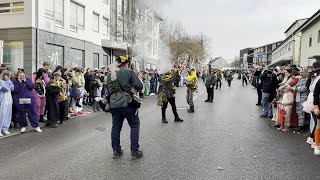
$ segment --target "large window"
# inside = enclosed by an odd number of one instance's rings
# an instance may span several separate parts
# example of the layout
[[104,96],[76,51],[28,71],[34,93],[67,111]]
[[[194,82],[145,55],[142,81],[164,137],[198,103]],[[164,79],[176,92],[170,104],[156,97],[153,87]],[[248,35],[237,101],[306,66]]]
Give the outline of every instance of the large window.
[[0,1],[0,14],[17,13],[23,13],[24,11],[24,3],[22,0],[21,2],[17,2],[5,3],[1,3]]
[[82,50],[74,49],[70,49],[70,61],[65,62],[65,67],[70,68],[75,67],[79,67],[83,68],[85,65],[84,55],[84,51]]
[[23,68],[24,62],[23,64],[24,57],[23,42],[19,41],[10,41],[6,42],[5,40],[3,50],[3,63],[9,67],[13,72],[15,72],[19,69],[17,68]]
[[61,26],[61,28],[64,24],[64,0],[47,0],[45,4],[45,15],[47,18],[51,18],[51,19],[55,20],[56,25]]
[[93,68],[99,68],[99,54],[95,53],[93,53]]
[[70,29],[74,31],[77,31],[78,28],[84,29],[85,25],[84,26],[85,21],[84,19],[85,11],[84,7],[73,2],[71,2],[70,9]]
[[103,55],[103,59],[102,66],[109,66],[109,60],[108,62],[109,56],[107,55]]
[[98,32],[99,32],[99,15],[95,13],[93,13],[93,19],[92,23],[93,27],[93,31]]
[[102,31],[104,35],[109,35],[109,19],[108,19],[105,17],[103,17],[103,30]]
[[42,63],[45,62],[49,62],[51,68],[53,69],[58,65],[63,65],[64,57],[64,48],[65,47],[52,44],[45,44],[43,51],[44,55],[40,57],[39,61],[38,62],[38,67],[42,67]]

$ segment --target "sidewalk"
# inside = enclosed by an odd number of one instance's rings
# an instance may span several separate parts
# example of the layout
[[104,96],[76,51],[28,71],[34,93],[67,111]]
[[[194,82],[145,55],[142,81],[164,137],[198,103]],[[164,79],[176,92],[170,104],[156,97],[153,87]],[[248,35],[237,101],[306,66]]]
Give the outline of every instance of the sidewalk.
[[[9,135],[4,135],[4,132],[3,135],[5,136],[1,137],[0,136],[0,140],[6,138],[19,134],[21,134],[20,129],[20,128],[18,129],[13,128],[9,129],[9,130],[11,134]],[[86,114],[82,116],[85,116],[89,114],[93,113],[93,111],[92,106],[83,106],[83,109],[85,113]],[[67,121],[74,119],[76,119],[78,117],[83,117],[81,116],[75,116],[73,113],[69,113],[69,118],[71,118]],[[33,129],[30,125],[30,123],[27,128],[27,131],[25,132],[33,131]],[[44,124],[46,123],[41,123],[41,122],[39,123],[41,128],[47,125]],[[46,120],[46,116],[44,119]]]

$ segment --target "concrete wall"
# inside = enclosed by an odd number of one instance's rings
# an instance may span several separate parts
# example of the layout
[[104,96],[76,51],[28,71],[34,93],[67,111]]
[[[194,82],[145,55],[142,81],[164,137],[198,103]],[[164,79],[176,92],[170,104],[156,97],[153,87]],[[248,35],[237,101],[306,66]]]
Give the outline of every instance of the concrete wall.
[[[305,66],[312,65],[312,63],[316,60],[309,60],[308,58],[315,55],[320,55],[320,44],[318,41],[318,32],[320,29],[320,18],[318,18],[313,24],[304,30],[302,31],[301,46],[301,66]],[[313,40],[312,47],[309,47],[309,39],[311,36]]]

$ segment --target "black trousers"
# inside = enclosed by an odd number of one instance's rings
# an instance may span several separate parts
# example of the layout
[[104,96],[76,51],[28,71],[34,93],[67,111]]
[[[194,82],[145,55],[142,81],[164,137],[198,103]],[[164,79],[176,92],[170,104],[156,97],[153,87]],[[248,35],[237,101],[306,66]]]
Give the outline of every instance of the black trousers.
[[218,89],[218,86],[220,90],[221,88],[221,84],[222,86],[221,81],[219,78],[216,83],[216,89]]
[[163,103],[162,110],[162,117],[165,118],[166,118],[166,110],[168,106],[168,104],[169,102],[172,108],[172,110],[174,114],[175,118],[178,118],[179,116],[177,112],[176,104],[175,102],[175,98],[171,98],[167,100],[169,101],[165,103]]
[[262,91],[261,87],[258,86],[257,88],[258,100],[258,104],[261,104],[262,98]]
[[243,78],[242,81],[242,86],[244,86],[244,82],[247,86],[248,84],[248,82],[246,78]]
[[64,101],[59,102],[60,116],[60,121],[65,121],[68,115],[68,100],[64,100]]
[[208,96],[207,100],[212,101],[213,101],[214,95],[214,88],[207,88],[207,92]]

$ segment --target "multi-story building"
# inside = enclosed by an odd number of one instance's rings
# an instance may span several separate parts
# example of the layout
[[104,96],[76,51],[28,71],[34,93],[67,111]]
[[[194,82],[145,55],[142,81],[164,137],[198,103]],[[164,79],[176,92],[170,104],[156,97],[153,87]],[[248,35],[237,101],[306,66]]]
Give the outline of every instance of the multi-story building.
[[[110,15],[110,0],[48,0],[44,1],[38,0],[7,0],[1,1],[0,8],[0,21],[9,23],[2,23],[0,26],[0,40],[4,41],[3,53],[4,55],[3,62],[9,66],[14,70],[21,66],[29,73],[34,72],[37,68],[41,67],[42,62],[47,61],[53,66],[62,65],[68,68],[75,67],[97,67],[106,66],[110,64],[114,58],[113,49],[118,49],[118,47],[107,46],[102,42],[110,39],[109,25]],[[126,47],[124,47],[122,54],[126,55]]]
[[272,55],[273,50],[280,45],[282,41],[278,41],[273,43],[261,46],[253,49],[253,55],[252,53],[253,59],[253,64],[258,65],[263,65],[261,64],[268,65],[271,63]]
[[285,32],[286,38],[277,48],[273,50],[272,55],[272,59],[271,66],[283,65],[292,64],[296,64],[296,65],[300,64],[300,45],[301,33],[297,32],[297,30],[309,19],[305,18],[307,19],[300,19],[295,21]]
[[211,63],[211,68],[218,69],[224,68],[228,68],[230,64],[224,59],[221,57],[216,57],[218,58],[211,59],[209,63],[210,65]]
[[[0,58],[0,63],[7,64],[13,71],[23,67],[28,74],[34,72],[41,67],[44,61],[50,62],[52,69],[57,65],[62,65],[67,68],[76,67],[86,67],[97,68],[103,66],[108,66],[113,63],[116,57],[120,55],[127,55],[128,46],[135,48],[135,44],[128,42],[123,33],[121,38],[121,30],[125,31],[132,28],[126,24],[123,15],[126,9],[130,9],[146,7],[144,15],[151,18],[142,18],[150,20],[150,25],[143,35],[147,40],[142,41],[146,51],[143,55],[142,63],[149,66],[155,66],[158,62],[158,53],[159,23],[161,19],[157,17],[152,6],[139,6],[135,0],[0,0],[0,21],[5,23],[0,23],[0,45],[3,44],[3,58]],[[142,13],[141,9],[137,12]],[[129,21],[136,22],[130,19]],[[130,34],[134,36],[137,34]]]
[[246,48],[241,50],[240,51],[240,63],[239,65],[244,68],[248,68],[248,67],[253,65],[253,52],[254,52],[253,48]]

